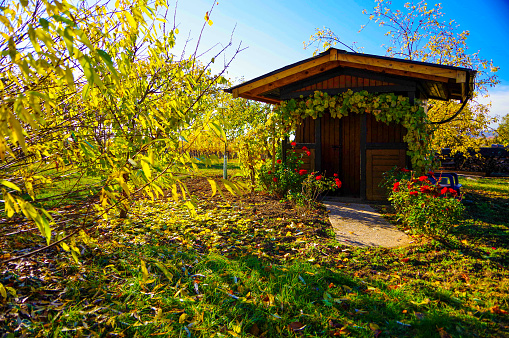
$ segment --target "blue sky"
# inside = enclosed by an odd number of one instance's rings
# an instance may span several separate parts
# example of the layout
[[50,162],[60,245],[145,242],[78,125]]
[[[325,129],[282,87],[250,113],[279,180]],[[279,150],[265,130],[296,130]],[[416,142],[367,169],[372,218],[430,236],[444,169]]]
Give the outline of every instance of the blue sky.
[[[363,9],[371,10],[375,4],[372,0],[316,0],[312,1],[296,0],[219,0],[213,11],[211,18],[214,24],[205,29],[200,46],[200,51],[206,51],[217,43],[227,44],[234,27],[233,43],[235,47],[240,43],[247,48],[236,56],[228,70],[227,76],[233,79],[250,79],[311,56],[314,49],[303,50],[303,42],[308,40],[317,28],[329,27],[333,31],[348,45],[355,41],[359,47],[364,47],[363,52],[371,54],[385,55],[385,49],[381,44],[389,44],[389,38],[383,35],[387,30],[371,21],[362,32],[358,32],[361,27],[369,22],[368,16],[361,13]],[[509,113],[509,0],[484,0],[481,6],[479,0],[443,0],[442,7],[447,19],[453,19],[460,25],[459,30],[467,30],[471,32],[467,42],[471,52],[479,51],[482,58],[493,60],[495,65],[500,67],[499,76],[501,83],[490,91],[490,98],[480,100],[484,103],[492,101],[492,115],[502,116]],[[194,47],[206,13],[213,3],[208,0],[179,0],[177,12],[177,23],[179,28],[178,43],[182,44],[189,34],[193,40],[189,44]],[[392,7],[402,9],[406,1],[394,0]],[[211,59],[213,51],[218,51],[218,45],[214,49],[203,57],[203,61]],[[221,68],[223,59],[216,61],[215,70]],[[433,5],[439,1],[428,1],[428,6]],[[225,56],[231,56],[233,52],[232,48]]]

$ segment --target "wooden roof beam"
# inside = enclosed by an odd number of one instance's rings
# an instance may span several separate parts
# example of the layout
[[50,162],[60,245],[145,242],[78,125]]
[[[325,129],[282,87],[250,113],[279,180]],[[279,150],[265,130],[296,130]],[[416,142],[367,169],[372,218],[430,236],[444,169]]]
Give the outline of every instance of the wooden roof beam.
[[376,66],[359,64],[350,62],[340,62],[341,66],[372,71],[382,73],[395,75],[407,77],[417,78],[427,80],[448,83],[450,78],[433,75],[423,74],[393,69],[384,68]]
[[[304,63],[300,64],[296,66],[266,77],[254,82],[248,84],[244,86],[239,87],[239,94],[245,92],[252,91],[257,88],[274,83],[274,82],[290,77],[290,76],[305,72],[315,68],[318,66],[328,63],[330,59],[329,54],[321,57],[316,58]],[[268,90],[273,89],[279,86],[274,85]]]
[[282,101],[281,100],[270,98],[260,96],[256,96],[245,94],[247,93],[244,93],[240,94],[240,97],[247,99],[258,101],[271,104],[278,104]]
[[466,81],[466,71],[462,70],[450,69],[406,62],[394,60],[389,60],[365,56],[340,53],[330,54],[331,58],[334,55],[338,61],[348,62],[356,64],[379,67],[386,69],[391,69],[408,72],[427,75],[436,76],[454,79],[458,83],[462,83]]

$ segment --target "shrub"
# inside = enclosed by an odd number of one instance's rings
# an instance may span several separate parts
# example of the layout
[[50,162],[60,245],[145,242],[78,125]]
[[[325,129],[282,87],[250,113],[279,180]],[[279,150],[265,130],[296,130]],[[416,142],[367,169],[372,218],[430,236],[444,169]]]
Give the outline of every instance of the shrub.
[[399,218],[403,223],[411,228],[413,232],[429,236],[437,236],[441,237],[447,235],[452,227],[458,224],[462,217],[464,211],[464,207],[461,202],[461,198],[454,189],[442,187],[438,184],[433,184],[429,181],[427,176],[414,177],[414,173],[410,171],[394,169],[390,172],[386,173],[385,185],[390,187],[389,199],[394,207]]
[[292,151],[288,153],[286,164],[281,159],[277,159],[274,168],[272,168],[272,162],[265,162],[259,171],[258,177],[262,185],[270,194],[279,196],[280,197],[285,197],[290,193],[295,193],[301,191],[301,185],[307,173],[299,169],[303,163],[302,156],[306,155]]
[[310,207],[314,201],[318,200],[319,196],[328,191],[337,189],[341,187],[341,181],[337,178],[337,174],[334,174],[334,178],[328,178],[318,173],[313,172],[309,173],[306,169],[301,169],[303,162],[302,157],[310,155],[309,151],[302,153],[298,153],[294,149],[288,153],[286,164],[277,158],[274,168],[272,170],[272,163],[265,163],[260,170],[258,177],[264,188],[270,193],[279,197],[286,198],[298,204]]

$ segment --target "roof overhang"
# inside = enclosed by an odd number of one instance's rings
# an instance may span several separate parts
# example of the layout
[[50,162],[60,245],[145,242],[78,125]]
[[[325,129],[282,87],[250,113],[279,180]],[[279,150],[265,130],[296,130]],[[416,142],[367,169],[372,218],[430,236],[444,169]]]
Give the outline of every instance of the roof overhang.
[[[419,98],[428,99],[449,100],[453,99],[463,101],[470,97],[474,89],[474,79],[476,72],[470,69],[373,55],[349,52],[342,50],[332,48],[318,55],[287,66],[225,90],[237,97],[275,104],[292,97],[288,92],[288,88],[306,84],[308,88],[314,88],[310,85],[316,78],[316,83],[328,80],[332,82],[332,78],[354,72],[359,79],[379,78],[381,83],[394,85],[395,87],[376,85],[371,86],[371,91],[383,92],[392,90],[405,93],[406,88],[415,88]],[[325,90],[331,93],[337,93],[346,88],[340,86],[334,89],[332,85]],[[310,91],[302,89],[293,93],[293,97],[300,93],[306,94]],[[410,83],[414,86],[407,87],[395,86],[399,83]],[[361,90],[363,86],[357,86],[352,90]]]

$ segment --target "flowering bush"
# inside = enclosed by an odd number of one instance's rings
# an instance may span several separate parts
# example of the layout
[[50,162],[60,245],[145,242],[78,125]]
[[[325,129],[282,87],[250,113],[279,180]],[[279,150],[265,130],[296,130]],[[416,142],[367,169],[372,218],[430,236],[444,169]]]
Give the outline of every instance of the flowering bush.
[[337,174],[334,174],[334,178],[328,178],[322,175],[315,175],[312,171],[312,173],[306,176],[302,183],[302,190],[300,194],[300,204],[304,204],[307,208],[311,208],[313,204],[317,201],[322,194],[328,191],[333,191],[342,187],[342,183],[337,176]]
[[259,171],[258,177],[264,188],[270,193],[282,197],[286,197],[290,191],[293,192],[300,191],[302,182],[307,172],[299,169],[303,163],[302,156],[306,155],[292,151],[288,154],[286,163],[283,163],[281,159],[277,159],[275,165],[274,170],[272,170],[272,163],[268,162],[264,163]]
[[310,207],[313,202],[317,200],[320,195],[327,191],[334,190],[340,188],[342,183],[335,173],[333,178],[328,178],[315,172],[309,173],[304,169],[300,169],[304,162],[302,158],[311,154],[307,147],[301,147],[305,153],[295,151],[296,143],[292,142],[291,144],[294,149],[288,153],[286,164],[279,159],[275,163],[274,171],[270,163],[265,163],[259,171],[259,179],[263,186],[269,193],[292,200],[297,203]]
[[464,211],[464,207],[461,202],[461,198],[455,190],[447,187],[442,187],[438,184],[433,184],[429,181],[427,176],[414,177],[413,172],[405,169],[394,169],[385,174],[385,185],[390,188],[389,199],[394,207],[399,218],[402,222],[410,227],[414,232],[430,236],[445,236],[449,232],[451,228],[459,223],[462,217]]

